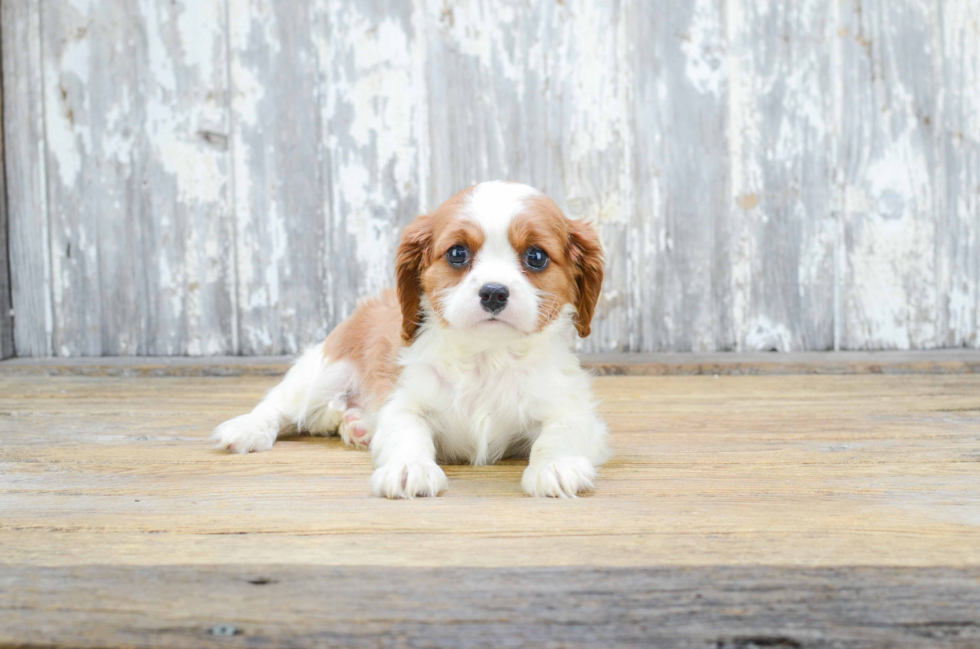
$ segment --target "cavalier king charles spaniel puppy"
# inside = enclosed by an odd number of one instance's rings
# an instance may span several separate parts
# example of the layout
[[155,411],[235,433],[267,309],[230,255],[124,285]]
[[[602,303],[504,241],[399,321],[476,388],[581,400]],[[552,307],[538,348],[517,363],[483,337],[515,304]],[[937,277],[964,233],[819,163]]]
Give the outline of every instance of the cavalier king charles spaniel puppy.
[[435,496],[446,489],[449,481],[438,463],[490,464],[506,457],[529,457],[520,485],[531,496],[570,497],[593,489],[597,466],[610,458],[606,426],[597,413],[589,376],[571,350],[572,335],[587,336],[603,279],[603,253],[595,230],[587,223],[567,218],[551,199],[524,184],[496,181],[479,184],[457,194],[431,213],[419,217],[404,230],[395,261],[397,288],[365,301],[320,344],[306,351],[276,387],[249,413],[220,424],[211,436],[217,447],[239,453],[270,450],[279,435],[295,432],[326,435],[337,433],[347,445],[372,451],[375,468],[370,484],[375,495],[393,498]]

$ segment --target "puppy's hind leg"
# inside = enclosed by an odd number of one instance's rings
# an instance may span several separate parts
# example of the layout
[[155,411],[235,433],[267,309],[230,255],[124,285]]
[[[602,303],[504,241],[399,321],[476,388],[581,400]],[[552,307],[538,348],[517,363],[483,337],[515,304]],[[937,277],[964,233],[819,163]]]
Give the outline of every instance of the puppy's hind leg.
[[327,361],[320,372],[308,383],[300,405],[293,421],[298,431],[315,435],[330,435],[340,432],[344,426],[346,413],[350,411],[349,400],[357,394],[356,375],[353,365],[347,361]]
[[210,439],[217,448],[237,453],[245,453],[269,450],[279,435],[289,430],[327,435],[336,432],[347,406],[346,400],[354,385],[355,379],[352,365],[345,361],[332,362],[324,357],[321,345],[309,349],[299,358],[280,383],[267,393],[265,397],[251,412],[224,422],[216,428]]
[[369,447],[374,428],[374,419],[369,410],[357,406],[361,396],[353,367],[346,360],[336,363],[331,363],[318,377],[308,393],[306,406],[296,420],[297,430],[315,435],[326,435],[337,433],[346,445],[362,450]]

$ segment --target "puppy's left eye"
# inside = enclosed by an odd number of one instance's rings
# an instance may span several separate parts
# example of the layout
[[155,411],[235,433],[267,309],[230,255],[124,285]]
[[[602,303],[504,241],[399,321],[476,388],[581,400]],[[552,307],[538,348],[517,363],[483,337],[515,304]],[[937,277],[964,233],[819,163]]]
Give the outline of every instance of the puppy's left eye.
[[524,258],[524,264],[530,269],[536,271],[540,271],[545,269],[549,262],[549,258],[546,252],[539,248],[535,247],[530,247],[525,251]]

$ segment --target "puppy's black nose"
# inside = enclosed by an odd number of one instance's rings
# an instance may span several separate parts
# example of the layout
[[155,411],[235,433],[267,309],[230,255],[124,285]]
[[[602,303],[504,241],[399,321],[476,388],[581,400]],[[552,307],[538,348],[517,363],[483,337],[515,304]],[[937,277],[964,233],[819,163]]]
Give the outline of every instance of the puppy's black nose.
[[509,297],[509,290],[505,286],[498,284],[486,284],[480,288],[479,292],[482,308],[494,315],[503,310],[506,306],[507,301]]

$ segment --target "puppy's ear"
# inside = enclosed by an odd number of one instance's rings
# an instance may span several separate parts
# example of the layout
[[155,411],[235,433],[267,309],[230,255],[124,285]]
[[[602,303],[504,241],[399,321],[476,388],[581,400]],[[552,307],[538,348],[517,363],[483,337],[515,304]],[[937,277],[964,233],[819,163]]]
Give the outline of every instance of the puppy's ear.
[[576,270],[577,299],[576,306],[577,313],[576,326],[580,337],[587,337],[591,331],[590,325],[601,289],[604,271],[604,256],[598,234],[590,223],[571,219],[569,231],[569,256]]
[[402,337],[407,343],[412,340],[421,323],[422,314],[420,308],[422,292],[421,281],[421,274],[427,251],[432,240],[432,215],[422,215],[404,229],[398,249],[395,268],[398,299],[402,314]]

